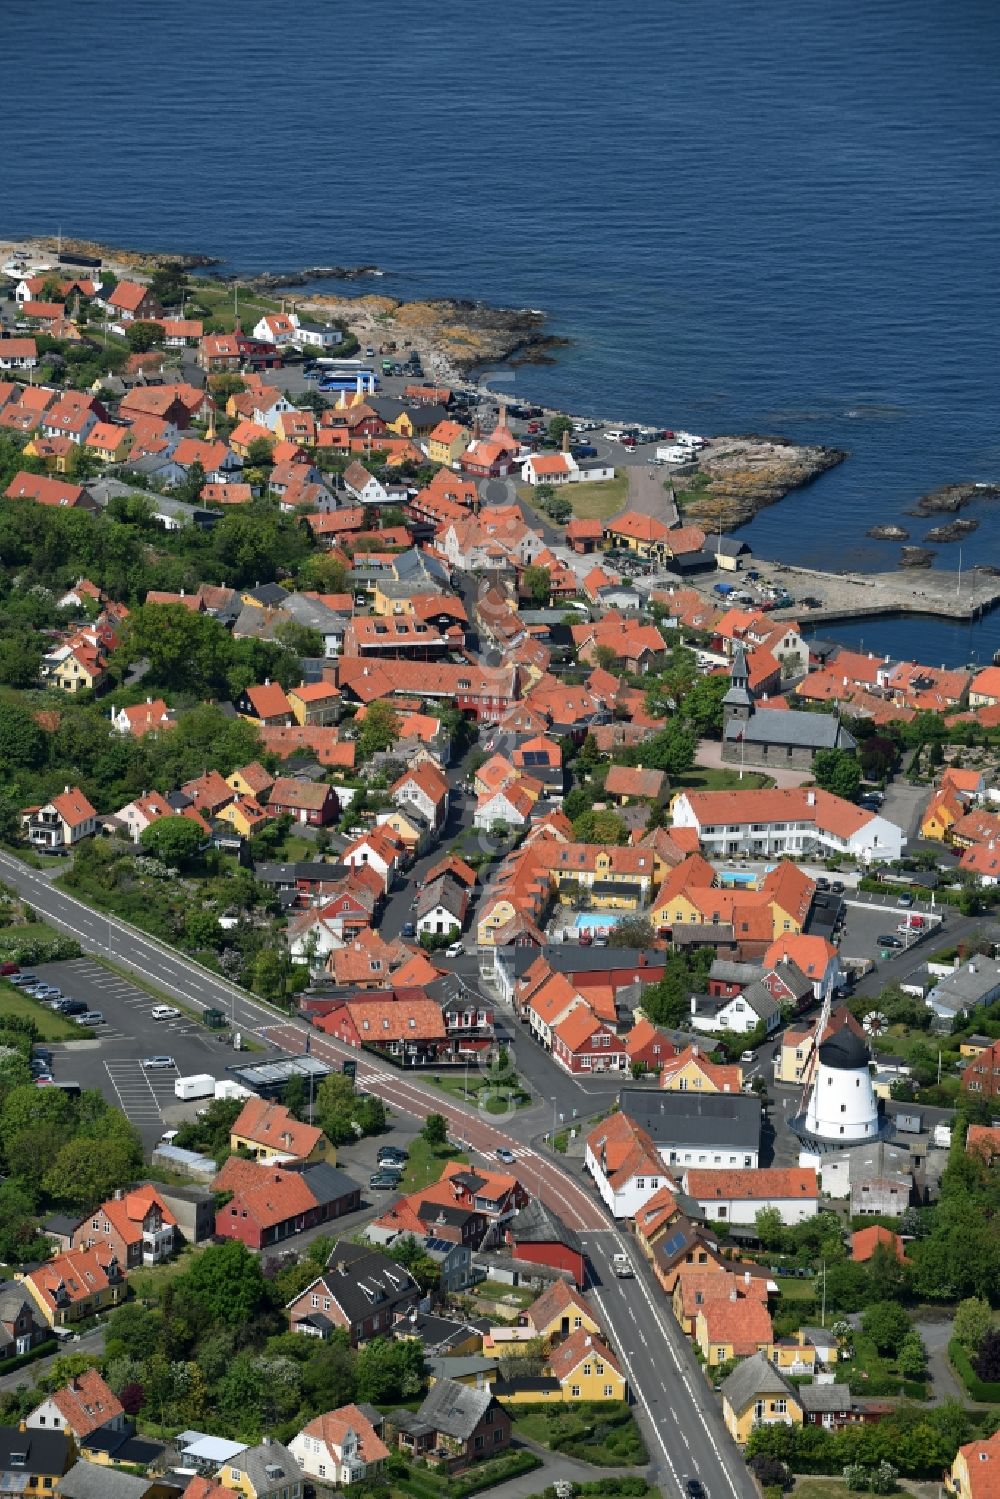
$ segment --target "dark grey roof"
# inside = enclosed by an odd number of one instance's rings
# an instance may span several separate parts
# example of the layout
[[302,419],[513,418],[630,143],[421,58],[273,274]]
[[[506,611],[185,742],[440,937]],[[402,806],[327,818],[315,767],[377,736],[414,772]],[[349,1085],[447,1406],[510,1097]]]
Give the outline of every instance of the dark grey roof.
[[324,1160],[307,1164],[300,1169],[300,1173],[320,1205],[338,1202],[355,1194],[360,1194],[360,1186],[347,1175]]
[[418,1419],[440,1432],[462,1441],[467,1441],[476,1430],[493,1400],[491,1390],[481,1390],[462,1385],[451,1379],[442,1379],[433,1386],[417,1412]]
[[771,994],[763,980],[759,979],[747,987],[742,993],[740,997],[757,1014],[760,1019],[768,1020],[780,1012],[780,1006]]
[[561,1388],[558,1380],[549,1376],[521,1376],[510,1380],[498,1380],[494,1382],[493,1389],[498,1398],[515,1394],[519,1391],[527,1391],[541,1393],[555,1392]]
[[762,970],[759,964],[740,962],[716,958],[712,963],[709,973],[709,979],[727,983],[751,984],[761,976]]
[[[745,743],[771,744],[820,750],[836,748],[850,750],[856,747],[854,740],[835,715],[787,709],[765,709],[756,707],[746,723],[731,721],[725,725],[725,739],[731,740],[743,739]],[[732,691],[725,700],[731,700]]]
[[270,1493],[292,1480],[301,1479],[302,1470],[288,1449],[272,1438],[265,1438],[263,1442],[227,1460],[226,1466],[247,1474],[256,1493]]
[[658,1146],[685,1143],[757,1149],[759,1144],[761,1112],[760,1100],[741,1094],[714,1094],[695,1097],[689,1093],[623,1089],[619,1095],[619,1104],[622,1112],[646,1130]]
[[495,1372],[497,1368],[497,1361],[480,1355],[446,1355],[433,1357],[427,1360],[427,1368],[431,1376],[438,1381],[448,1378],[461,1379]]
[[398,1336],[418,1339],[429,1353],[442,1354],[451,1346],[479,1336],[468,1324],[451,1318],[420,1314],[414,1310],[396,1322],[394,1330]]
[[773,1395],[794,1398],[796,1392],[762,1351],[740,1362],[722,1384],[722,1396],[736,1413],[744,1410],[751,1400],[761,1395]]
[[42,1231],[54,1234],[65,1235],[71,1235],[80,1225],[83,1220],[81,1215],[71,1215],[55,1213],[49,1216],[42,1225]]
[[804,1411],[812,1413],[837,1413],[851,1411],[853,1402],[850,1387],[844,1383],[832,1382],[824,1384],[804,1384],[798,1387],[798,1398]]
[[419,1287],[409,1273],[388,1256],[366,1245],[356,1245],[345,1239],[339,1239],[332,1248],[327,1263],[327,1267],[314,1285],[321,1282],[346,1317],[353,1323],[363,1321],[376,1308],[383,1310],[408,1306],[420,1298]]
[[338,634],[343,635],[347,622],[346,616],[331,609],[317,600],[308,598],[299,593],[292,593],[285,598],[281,606],[282,614],[288,615],[304,626],[315,629],[321,633]]
[[268,582],[243,591],[245,598],[255,600],[259,605],[273,607],[284,603],[289,598],[289,591],[284,589],[281,585],[273,582]]
[[839,1070],[855,1070],[868,1067],[869,1053],[867,1046],[847,1025],[844,1025],[818,1047],[820,1063],[824,1066]]
[[[581,947],[577,942],[547,946],[542,950],[542,954],[554,972],[569,973],[592,971],[604,971],[617,968],[646,967],[650,969],[650,982],[656,982],[659,976],[654,971],[666,965],[666,953],[661,950],[645,950],[626,948],[613,948]],[[540,954],[534,949],[528,955],[524,968],[528,967]]]
[[750,547],[744,542],[736,538],[727,536],[706,538],[706,549],[721,556],[736,557],[750,554]]
[[536,1198],[532,1198],[526,1206],[517,1213],[507,1226],[515,1244],[520,1243],[555,1243],[564,1245],[576,1253],[583,1254],[583,1247],[576,1232],[564,1224],[557,1214]]
[[[131,1474],[121,1474],[117,1468],[108,1468],[102,1463],[85,1463],[81,1461],[73,1464],[58,1486],[58,1492],[66,1499],[143,1499],[153,1486],[152,1478],[133,1478]],[[30,1436],[48,1436],[49,1441],[62,1433],[54,1432],[31,1432]]]
[[[440,906],[460,922],[464,919],[464,914],[468,901],[466,889],[452,876],[445,874],[421,890],[417,908],[418,920],[422,918]],[[409,807],[405,807],[406,816],[410,815]]]

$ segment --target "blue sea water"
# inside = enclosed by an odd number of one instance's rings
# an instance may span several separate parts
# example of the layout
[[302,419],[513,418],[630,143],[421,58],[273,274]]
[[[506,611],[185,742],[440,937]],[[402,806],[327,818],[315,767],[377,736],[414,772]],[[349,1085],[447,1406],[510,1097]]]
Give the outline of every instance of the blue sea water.
[[[719,0],[628,0],[613,9],[584,0],[512,1],[497,11],[453,4],[337,6],[326,0],[142,6],[36,0],[3,69],[5,120],[21,122],[7,141],[0,234],[67,231],[127,244],[207,251],[244,270],[373,260],[391,270],[384,289],[406,295],[455,294],[547,309],[553,331],[574,340],[555,365],[520,371],[521,392],[567,408],[715,431],[769,431],[850,448],[851,460],[755,519],[745,535],[759,555],[874,570],[896,561],[896,546],[864,538],[873,521],[902,520],[918,495],[945,481],[1000,479],[997,385],[1000,99],[1000,9],[990,0]],[[970,658],[969,631],[906,621],[907,654],[954,660]],[[1000,563],[999,500],[969,511],[982,523],[964,558]],[[1000,615],[977,629],[1000,646]],[[938,565],[954,566],[953,548],[942,546]],[[931,523],[908,522],[915,540]]]

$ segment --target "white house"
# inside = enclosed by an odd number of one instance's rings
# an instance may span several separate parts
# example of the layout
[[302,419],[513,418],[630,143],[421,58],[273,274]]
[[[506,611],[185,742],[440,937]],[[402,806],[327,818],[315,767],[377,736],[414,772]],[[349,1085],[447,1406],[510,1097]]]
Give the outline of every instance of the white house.
[[343,335],[341,330],[332,326],[299,319],[297,329],[296,343],[302,348],[323,350],[335,347],[342,342]]
[[455,881],[444,878],[436,881],[422,893],[418,901],[416,927],[418,935],[443,936],[458,937],[461,932],[468,900],[467,892]]
[[388,891],[394,874],[400,863],[401,851],[393,840],[389,839],[382,829],[377,829],[355,839],[341,855],[340,862],[350,867],[370,867],[377,873]]
[[277,431],[279,417],[295,410],[295,406],[287,397],[271,387],[266,387],[258,393],[251,417],[254,424],[265,427],[272,431]]
[[752,1031],[763,1021],[766,1034],[770,1034],[781,1027],[781,1007],[762,980],[756,980],[741,992],[729,997],[719,996],[694,995],[691,999],[691,1029],[712,1033],[730,1032],[743,1035]]
[[391,788],[392,799],[401,809],[411,805],[422,815],[430,827],[436,828],[444,822],[447,816],[449,794],[447,778],[440,769],[427,759],[404,773]]
[[491,794],[480,796],[473,819],[475,828],[488,831],[500,822],[511,828],[523,828],[529,823],[534,801],[514,780]]
[[673,804],[673,825],[696,830],[704,853],[709,859],[748,856],[755,858],[802,857],[811,854],[851,854],[865,864],[899,859],[906,840],[899,826],[815,786],[794,788],[736,791],[681,792]]
[[42,806],[29,809],[22,814],[22,824],[26,831],[30,843],[35,847],[50,850],[73,846],[85,837],[93,835],[96,830],[96,811],[79,787],[66,786],[64,791]]
[[38,361],[36,340],[32,337],[8,337],[0,339],[0,369],[8,370],[17,369],[30,369],[37,366]]
[[353,461],[344,473],[344,485],[350,495],[363,505],[386,505],[389,500],[389,495],[384,485],[377,479],[358,461]]
[[161,793],[153,791],[142,796],[125,805],[115,813],[115,818],[125,825],[133,842],[138,844],[145,829],[161,817],[175,815],[175,810]]
[[586,1143],[585,1164],[602,1199],[615,1219],[631,1219],[663,1187],[675,1188],[675,1182],[665,1169],[656,1147],[648,1135],[623,1116],[611,1116],[591,1130]]
[[682,1190],[700,1205],[707,1221],[752,1225],[761,1209],[777,1209],[785,1226],[793,1226],[816,1216],[818,1211],[819,1193],[817,1173],[813,1168],[793,1167],[789,1168],[742,1169],[728,1170],[687,1168],[682,1178]]
[[298,343],[298,317],[294,314],[278,313],[263,315],[253,329],[253,338],[273,344],[279,348]]
[[554,454],[533,454],[526,459],[521,468],[522,480],[534,486],[541,484],[557,485],[571,483],[582,483],[613,479],[615,472],[613,465],[591,463],[580,465],[568,451]]
[[294,961],[308,964],[317,970],[322,969],[330,953],[345,946],[342,920],[335,917],[324,916],[314,909],[303,913],[288,924],[285,935],[289,953]]
[[302,1470],[309,1476],[336,1487],[345,1486],[375,1477],[389,1457],[389,1451],[371,1422],[356,1405],[348,1405],[321,1415],[304,1427],[290,1442],[289,1450]]

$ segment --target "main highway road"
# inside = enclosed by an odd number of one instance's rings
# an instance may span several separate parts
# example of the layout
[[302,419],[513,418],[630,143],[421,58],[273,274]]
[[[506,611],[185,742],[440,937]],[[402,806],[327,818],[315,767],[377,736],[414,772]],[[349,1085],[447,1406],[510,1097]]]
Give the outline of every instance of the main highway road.
[[[358,1062],[357,1083],[382,1097],[389,1107],[421,1120],[432,1111],[445,1115],[451,1135],[485,1163],[494,1163],[499,1146],[514,1151],[522,1179],[582,1238],[590,1263],[589,1294],[599,1310],[611,1343],[620,1355],[638,1407],[657,1487],[666,1495],[685,1496],[687,1479],[699,1479],[711,1499],[757,1499],[756,1490],[687,1343],[670,1314],[643,1256],[608,1216],[601,1200],[559,1163],[518,1140],[502,1125],[366,1055],[362,1056],[272,1009],[251,995],[119,919],[100,912],[52,884],[48,875],[0,852],[0,877],[57,929],[76,938],[83,949],[133,971],[160,990],[196,1010],[214,1006],[228,1013],[235,1028],[251,1032],[290,1054],[302,1054],[309,1035],[312,1055],[331,1062],[351,1056]],[[611,1269],[613,1255],[627,1252],[636,1274],[619,1280]]]

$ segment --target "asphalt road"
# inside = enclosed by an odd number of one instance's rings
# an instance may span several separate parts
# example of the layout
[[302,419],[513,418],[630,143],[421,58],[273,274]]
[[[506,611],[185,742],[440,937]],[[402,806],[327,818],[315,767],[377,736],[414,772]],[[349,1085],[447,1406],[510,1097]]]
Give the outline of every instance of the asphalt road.
[[[407,1075],[313,1033],[313,1053],[332,1062],[352,1054],[358,1062],[358,1085],[379,1093],[392,1110],[420,1121],[431,1111],[445,1115],[451,1135],[484,1161],[495,1160],[497,1147],[505,1146],[515,1154],[523,1179],[564,1221],[582,1235],[595,1269],[595,1297],[612,1342],[622,1353],[649,1449],[658,1470],[661,1491],[683,1499],[683,1479],[698,1475],[713,1499],[731,1491],[733,1499],[755,1499],[750,1478],[724,1430],[714,1399],[707,1392],[681,1336],[657,1298],[633,1243],[612,1223],[594,1190],[569,1169],[516,1138],[517,1115],[506,1121],[474,1112]],[[0,853],[0,875],[53,926],[76,937],[86,950],[111,956],[196,1012],[210,1005],[230,1012],[236,1026],[291,1054],[302,1052],[307,1028],[293,1020],[281,1019],[257,1000],[124,923],[94,911],[69,894],[52,886],[45,874]],[[610,1257],[623,1249],[631,1254],[640,1272],[633,1281],[618,1283],[610,1272]]]

